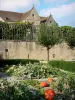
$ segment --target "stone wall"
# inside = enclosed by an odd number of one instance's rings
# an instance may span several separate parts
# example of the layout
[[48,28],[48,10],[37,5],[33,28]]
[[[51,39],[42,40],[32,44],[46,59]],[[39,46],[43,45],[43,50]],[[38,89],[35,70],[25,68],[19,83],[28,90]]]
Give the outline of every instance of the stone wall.
[[[33,59],[46,60],[47,58],[47,52],[45,47],[39,45],[34,42],[30,42],[18,41],[19,42],[15,41],[0,41],[0,55],[3,56],[4,59],[27,59],[28,58]],[[71,60],[75,59],[75,49],[73,50],[72,50],[64,43],[63,43],[59,45],[55,45],[51,50],[50,48],[50,56],[49,54],[50,60],[53,59],[60,59],[67,60]]]

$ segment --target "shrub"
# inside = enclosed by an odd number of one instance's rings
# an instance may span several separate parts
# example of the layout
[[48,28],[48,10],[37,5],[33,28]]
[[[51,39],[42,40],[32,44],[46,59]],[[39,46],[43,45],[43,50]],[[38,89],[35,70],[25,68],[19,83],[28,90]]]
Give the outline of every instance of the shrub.
[[22,77],[24,79],[28,78],[32,79],[30,78],[37,78],[38,79],[43,78],[47,78],[52,75],[53,77],[58,76],[63,76],[64,77],[68,74],[66,72],[61,70],[57,68],[52,68],[50,65],[46,64],[40,64],[36,63],[32,64],[31,63],[24,65],[20,65],[16,66],[16,65],[9,67],[6,71],[5,69],[6,74],[11,75],[9,76],[13,76]]
[[7,65],[9,66],[12,65],[20,65],[18,64],[25,65],[29,63],[29,62],[33,64],[33,63],[37,62],[36,63],[38,62],[39,64],[39,60],[27,59],[0,59],[0,66],[3,67]]
[[[40,90],[34,89],[29,87],[28,82],[28,80],[26,83],[22,81],[17,81],[9,82],[5,80],[0,80],[0,100],[38,100],[42,97],[41,96]],[[34,83],[36,83],[35,80]]]

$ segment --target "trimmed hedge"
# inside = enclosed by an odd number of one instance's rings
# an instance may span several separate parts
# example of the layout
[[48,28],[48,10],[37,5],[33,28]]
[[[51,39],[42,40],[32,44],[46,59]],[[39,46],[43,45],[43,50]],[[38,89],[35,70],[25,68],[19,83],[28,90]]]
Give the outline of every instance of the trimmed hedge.
[[75,61],[62,61],[52,60],[54,61],[50,61],[49,64],[53,66],[52,67],[60,68],[61,69],[72,72],[75,72]]
[[27,59],[1,59],[0,62],[0,67],[3,67],[7,65],[19,65],[17,64],[25,65],[29,63],[29,62],[33,64],[34,63],[39,63],[39,60]]

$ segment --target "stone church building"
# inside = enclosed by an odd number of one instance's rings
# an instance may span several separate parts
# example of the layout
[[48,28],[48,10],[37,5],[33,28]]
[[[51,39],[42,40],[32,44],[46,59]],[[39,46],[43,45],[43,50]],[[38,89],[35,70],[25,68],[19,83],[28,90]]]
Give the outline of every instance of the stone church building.
[[[47,53],[46,48],[42,46],[37,44],[34,42],[19,41],[9,40],[0,40],[0,58],[7,59],[32,59],[47,60]],[[34,23],[32,24],[36,26],[39,25],[41,23],[47,23],[48,25],[57,24],[53,18],[51,14],[47,17],[43,17],[39,16],[34,6],[33,5],[32,9],[24,13],[20,13],[7,11],[1,11],[0,9],[0,21],[5,22],[27,22]],[[55,45],[54,47],[50,49],[50,56],[49,54],[50,60],[54,59],[53,60],[57,59],[70,60],[74,60],[75,58],[75,50],[71,50],[67,45],[66,43],[62,43],[62,44]]]
[[31,9],[28,11],[24,13],[20,13],[7,11],[1,11],[0,9],[0,21],[5,22],[21,22],[19,21],[23,22],[27,22],[27,21],[34,24],[35,25],[39,25],[41,23],[46,23],[51,24],[52,23],[56,23],[51,14],[47,17],[43,17],[39,16],[34,6],[33,5],[32,9]]

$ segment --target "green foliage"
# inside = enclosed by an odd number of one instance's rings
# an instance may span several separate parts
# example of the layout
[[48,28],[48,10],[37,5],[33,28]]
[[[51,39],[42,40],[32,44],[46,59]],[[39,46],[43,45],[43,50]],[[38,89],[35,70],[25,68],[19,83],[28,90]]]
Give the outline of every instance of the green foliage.
[[55,100],[61,100],[59,99],[64,100],[75,100],[75,75],[69,74],[67,74],[66,77],[64,77],[60,76],[57,81],[58,82],[54,83],[56,87],[55,88],[56,91],[58,91],[54,98],[52,99]]
[[66,38],[68,34],[69,36],[69,33],[72,33],[72,27],[70,26],[61,26],[60,28],[62,32],[64,37]]
[[[75,73],[73,73],[56,68],[51,67],[49,64],[39,64],[37,63],[31,64],[30,63],[26,65],[25,66],[21,65],[9,67],[7,70],[4,71],[8,74],[11,75],[11,79],[8,81],[4,80],[0,80],[0,99],[3,100],[22,100],[20,99],[25,100],[41,100],[39,99],[44,98],[44,89],[42,88],[40,88],[40,83],[34,79],[32,80],[32,78],[36,78],[39,80],[38,78],[46,78],[50,77],[53,78],[54,81],[50,83],[50,89],[53,89],[54,90],[56,94],[54,98],[52,99],[55,100],[75,100]],[[16,76],[15,80],[12,79],[12,77],[13,77]],[[29,79],[27,78],[31,78],[31,79]],[[29,77],[30,76],[32,77]]]
[[44,46],[47,47],[51,47],[58,43],[59,43],[59,39],[61,39],[58,37],[62,34],[60,34],[60,30],[58,26],[47,26],[46,24],[42,24],[41,23],[40,28],[37,34],[38,36],[38,42]]
[[6,72],[7,74],[15,76],[22,77],[23,79],[28,78],[32,79],[33,78],[39,78],[37,79],[42,78],[44,78],[49,76],[50,70],[49,69],[51,68],[44,66],[46,65],[41,65],[37,63],[32,64],[30,63],[28,64],[25,65],[27,66],[22,65],[24,66],[21,65],[17,66],[13,66],[7,69]]
[[38,30],[37,35],[37,39],[38,43],[39,43],[47,48],[47,57],[48,55],[47,59],[49,62],[49,49],[51,49],[54,45],[59,43],[61,39],[61,36],[59,27],[56,25],[55,25],[51,26],[53,25],[49,26],[46,24],[41,24]]
[[33,39],[32,28],[32,27],[31,23],[27,22],[26,23],[24,22],[8,23],[4,22],[0,22],[0,39],[7,40],[24,40],[28,41]]
[[72,48],[75,47],[75,27],[74,29],[73,27],[72,32],[71,34],[70,32],[67,38],[68,45]]
[[75,47],[75,28],[74,28],[70,26],[63,26],[61,27],[61,31],[63,34],[63,38],[71,48]]
[[31,63],[36,63],[34,62],[39,63],[39,60],[29,59],[0,59],[0,66],[2,67],[3,65],[3,67],[7,65],[9,66],[12,65],[17,65],[22,64],[20,65],[25,65],[30,62]]
[[29,78],[30,79],[34,79],[47,78],[50,76],[58,76],[62,75],[63,77],[67,75],[67,73],[66,72],[56,68],[54,68],[49,65],[35,63],[33,64],[29,63],[29,64],[24,65],[26,66],[22,65],[15,66],[9,67],[9,68],[5,70],[5,72],[7,75],[14,76],[24,79]]
[[4,39],[4,40],[8,38],[9,33],[8,28],[9,30],[9,26],[8,23],[2,22],[0,22],[0,39]]
[[61,69],[72,72],[75,72],[75,61],[61,61],[53,60],[55,61],[50,61],[49,63],[53,68],[57,68]]
[[[27,80],[27,82],[25,81],[17,81],[9,82],[5,80],[0,80],[0,100],[39,100],[41,97],[40,89],[35,88],[37,89],[29,87],[29,84]],[[34,81],[32,82],[36,83],[36,81]],[[30,85],[32,86],[31,83]]]

